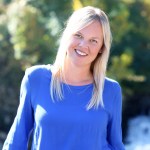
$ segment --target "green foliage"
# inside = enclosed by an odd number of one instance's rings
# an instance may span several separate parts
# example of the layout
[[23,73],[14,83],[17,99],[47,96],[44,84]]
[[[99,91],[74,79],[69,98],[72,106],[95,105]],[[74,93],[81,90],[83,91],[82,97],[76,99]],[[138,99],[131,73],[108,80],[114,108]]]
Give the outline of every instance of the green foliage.
[[53,12],[55,13],[57,18],[58,18],[59,22],[63,28],[64,24],[63,22],[70,16],[70,15],[72,11],[72,0],[45,0],[35,1],[37,0],[30,0],[32,1],[28,1],[28,4],[38,9],[39,10],[41,10],[42,16],[46,18],[49,18],[52,11]]
[[[55,52],[54,50],[56,49],[54,43],[56,42],[56,38],[55,35],[51,36],[50,35],[52,29],[50,28],[48,29],[46,25],[47,25],[47,23],[42,16],[40,11],[33,7],[29,6],[24,6],[21,8],[19,8],[19,11],[14,12],[14,14],[11,13],[10,19],[8,23],[8,25],[11,35],[11,43],[12,41],[14,47],[15,57],[17,60],[21,60],[24,68],[31,65],[38,63],[45,63],[52,62],[54,57]],[[11,12],[13,8],[11,10],[11,6],[10,5]],[[18,12],[22,11],[21,12],[21,13]],[[19,15],[16,14],[20,13],[19,14]],[[20,6],[15,6],[18,7]]]
[[119,56],[112,56],[111,60],[111,64],[112,64],[110,68],[108,73],[109,75],[110,76],[117,80],[122,81],[120,80],[126,79],[126,80],[130,78],[130,76],[134,74],[133,72],[134,71],[128,68],[128,67],[132,62],[132,53],[131,55],[130,51],[127,53],[128,52],[124,53],[123,53]]
[[[14,55],[13,46],[11,42],[10,41],[11,36],[9,33],[9,32],[6,27],[7,27],[7,17],[5,16],[2,17],[0,21],[0,71],[0,111],[1,109],[0,117],[1,125],[2,125],[0,130],[8,130],[8,123],[9,125],[12,121],[12,115],[14,118],[14,112],[16,112],[18,102],[17,100],[19,93],[14,91],[19,91],[19,85],[21,81],[21,76],[23,75],[21,71],[19,71],[20,63],[16,60],[14,59]],[[5,113],[5,117],[4,119],[4,115]]]

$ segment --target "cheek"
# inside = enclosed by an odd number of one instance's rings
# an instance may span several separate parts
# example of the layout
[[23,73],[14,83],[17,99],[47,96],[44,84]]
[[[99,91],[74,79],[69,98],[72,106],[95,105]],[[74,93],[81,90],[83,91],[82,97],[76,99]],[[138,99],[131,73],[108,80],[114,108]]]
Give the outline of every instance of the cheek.
[[67,47],[66,45],[67,53],[72,53],[72,52],[77,44],[77,42],[75,40],[71,39],[67,42],[69,43],[66,43]]
[[97,55],[101,50],[102,48],[102,43],[98,45],[93,45],[92,50],[93,50],[92,53]]
[[75,39],[70,39],[68,42],[68,49],[72,49],[78,45],[79,41]]
[[94,55],[97,55],[100,51],[100,47],[95,47],[91,48],[92,51],[90,52]]
[[73,39],[70,39],[68,42],[68,47],[72,47],[76,45],[77,43],[77,41]]

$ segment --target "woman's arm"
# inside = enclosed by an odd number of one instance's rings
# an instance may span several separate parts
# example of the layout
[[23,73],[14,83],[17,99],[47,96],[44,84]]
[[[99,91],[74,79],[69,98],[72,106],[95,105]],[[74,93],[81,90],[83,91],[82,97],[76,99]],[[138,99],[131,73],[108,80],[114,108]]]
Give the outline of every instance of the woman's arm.
[[113,88],[112,93],[115,93],[113,100],[112,107],[113,107],[112,110],[111,119],[108,126],[108,141],[110,145],[111,149],[112,150],[125,150],[124,146],[122,142],[122,129],[121,125],[122,119],[122,94],[120,85],[118,83],[114,83],[114,84]]
[[21,84],[20,95],[20,103],[18,108],[16,117],[15,118],[12,126],[10,130],[4,143],[3,148],[2,150],[27,150],[27,147],[30,134],[33,127],[33,111],[31,101],[31,89],[28,76],[28,70],[27,70]]

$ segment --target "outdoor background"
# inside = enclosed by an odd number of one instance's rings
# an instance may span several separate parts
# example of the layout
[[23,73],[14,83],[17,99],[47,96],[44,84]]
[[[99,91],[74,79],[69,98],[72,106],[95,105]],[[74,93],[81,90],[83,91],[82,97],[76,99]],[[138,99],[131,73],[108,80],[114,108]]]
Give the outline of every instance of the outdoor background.
[[0,0],[0,149],[6,137],[15,116],[19,102],[19,90],[25,69],[31,66],[39,64],[48,64],[53,62],[58,47],[60,36],[65,24],[66,19],[70,16],[72,11],[84,6],[90,5],[98,7],[104,10],[109,17],[113,37],[113,41],[108,68],[107,76],[119,81],[122,87],[123,97],[123,120],[122,124],[123,134],[123,139],[127,150],[150,150],[150,62],[150,0]]

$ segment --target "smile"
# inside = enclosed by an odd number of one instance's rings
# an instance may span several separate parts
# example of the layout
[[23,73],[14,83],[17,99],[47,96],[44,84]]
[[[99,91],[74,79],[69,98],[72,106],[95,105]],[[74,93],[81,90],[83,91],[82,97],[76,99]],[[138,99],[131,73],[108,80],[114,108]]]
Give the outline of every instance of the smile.
[[78,55],[84,56],[88,56],[87,55],[86,53],[76,49],[75,50]]

